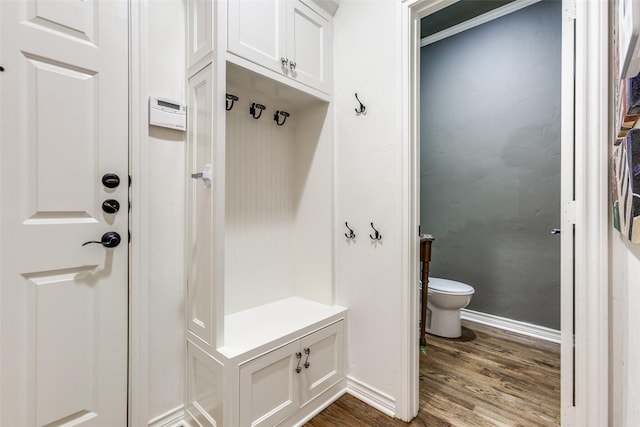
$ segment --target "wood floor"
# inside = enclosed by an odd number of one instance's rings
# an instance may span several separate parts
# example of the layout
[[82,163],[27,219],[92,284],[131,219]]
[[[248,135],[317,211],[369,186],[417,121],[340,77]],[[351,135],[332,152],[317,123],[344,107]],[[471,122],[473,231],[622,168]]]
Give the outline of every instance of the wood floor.
[[426,355],[421,355],[420,366],[420,409],[417,417],[410,424],[391,418],[372,408],[349,395],[345,395],[305,425],[308,427],[346,426],[350,427],[373,426],[377,427],[418,426],[438,427],[443,426],[466,427],[499,426],[509,427],[560,426],[560,345],[473,323],[463,321],[463,336],[458,339],[445,339],[428,335]]

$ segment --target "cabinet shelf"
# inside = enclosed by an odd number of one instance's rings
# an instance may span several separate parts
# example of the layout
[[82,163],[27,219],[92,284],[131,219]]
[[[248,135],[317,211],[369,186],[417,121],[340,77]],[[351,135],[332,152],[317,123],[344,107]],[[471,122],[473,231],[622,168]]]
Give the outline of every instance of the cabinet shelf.
[[225,345],[217,350],[229,360],[264,347],[272,348],[311,331],[324,326],[345,316],[347,309],[339,306],[330,306],[299,297],[291,297],[225,316]]

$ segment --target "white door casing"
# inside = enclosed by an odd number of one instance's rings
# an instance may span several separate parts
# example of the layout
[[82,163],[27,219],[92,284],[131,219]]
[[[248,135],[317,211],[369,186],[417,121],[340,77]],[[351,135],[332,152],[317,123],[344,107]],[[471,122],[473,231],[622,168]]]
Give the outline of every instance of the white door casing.
[[[128,1],[53,1],[34,0],[0,2],[0,63],[5,69],[0,75],[0,355],[0,426],[126,426],[127,422],[128,162]],[[123,242],[110,250],[97,243],[81,247],[83,242],[99,240],[107,230],[119,233]],[[117,188],[107,189],[100,180],[107,171],[119,175],[121,182]],[[107,198],[119,201],[119,213],[105,214],[100,207]]]
[[[562,345],[561,366],[561,426],[601,426],[607,424],[608,310],[607,286],[608,260],[607,255],[607,167],[606,142],[608,137],[606,101],[608,97],[608,3],[563,0],[562,95],[562,174],[561,321]],[[400,67],[403,71],[402,86],[402,116],[404,156],[402,164],[409,172],[407,186],[414,199],[407,203],[411,226],[415,224],[415,210],[419,205],[416,190],[416,165],[419,129],[418,103],[415,94],[419,92],[419,50],[420,19],[458,0],[403,0],[398,4],[400,24],[402,31]],[[418,403],[416,335],[410,334],[408,349],[401,355],[408,375],[409,393],[399,400],[398,417],[409,420],[417,413]],[[410,228],[402,258],[413,278],[416,241]],[[415,294],[411,291],[409,301],[404,303],[408,330],[412,330],[417,321]]]

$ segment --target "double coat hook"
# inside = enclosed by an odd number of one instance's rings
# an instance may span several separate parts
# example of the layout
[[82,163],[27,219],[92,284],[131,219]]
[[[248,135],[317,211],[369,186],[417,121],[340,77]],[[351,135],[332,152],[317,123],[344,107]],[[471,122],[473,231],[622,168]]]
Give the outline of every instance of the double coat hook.
[[348,226],[348,222],[345,222],[345,225],[348,230],[349,230],[349,234],[346,233],[344,234],[347,239],[355,239],[356,236],[353,229],[352,229]]
[[357,108],[356,107],[355,111],[357,115],[364,114],[366,110],[366,108],[360,100],[359,101],[358,95],[359,94],[355,93],[355,97],[357,100],[359,104],[359,109]]
[[[250,107],[250,112],[251,116],[255,119],[259,119],[261,117],[262,111],[266,109],[265,105],[254,103],[252,103]],[[256,110],[259,110],[257,114],[256,115]]]
[[226,110],[229,111],[233,108],[234,104],[234,102],[238,101],[239,98],[237,96],[230,94],[226,94]]
[[375,241],[378,241],[382,239],[382,236],[377,229],[376,230],[372,222],[370,224],[372,229],[374,230],[374,235],[370,234],[370,238]]
[[[278,126],[280,126],[284,125],[285,122],[288,117],[290,117],[290,114],[287,112],[278,110],[274,115],[274,120]],[[283,119],[282,122],[279,121],[280,116],[284,118]]]

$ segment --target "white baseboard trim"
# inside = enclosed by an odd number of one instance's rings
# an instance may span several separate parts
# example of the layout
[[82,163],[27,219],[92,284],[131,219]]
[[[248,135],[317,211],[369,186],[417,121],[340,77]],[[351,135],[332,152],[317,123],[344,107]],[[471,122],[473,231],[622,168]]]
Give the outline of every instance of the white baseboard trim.
[[391,417],[395,417],[396,409],[396,403],[394,398],[350,376],[347,376],[346,392]]
[[[185,416],[184,405],[179,406],[165,413],[154,418],[148,422],[148,427],[184,427],[179,423],[183,422]],[[185,423],[184,426],[188,426]]]
[[560,344],[561,340],[561,332],[553,329],[528,323],[488,314],[466,309],[461,309],[461,316],[462,319],[513,332],[532,337]]

